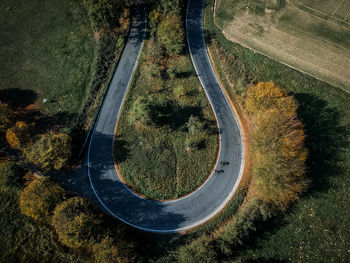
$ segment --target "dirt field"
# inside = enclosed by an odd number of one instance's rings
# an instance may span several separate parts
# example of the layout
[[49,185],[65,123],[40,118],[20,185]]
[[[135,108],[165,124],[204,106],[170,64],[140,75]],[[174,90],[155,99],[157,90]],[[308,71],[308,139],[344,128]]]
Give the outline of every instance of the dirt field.
[[[244,0],[240,3],[235,5],[226,0],[218,0],[216,7],[216,24],[222,28],[224,35],[229,39],[268,56],[292,67],[346,90],[350,92],[350,26],[346,22],[350,14],[350,2],[341,0],[327,1],[302,1],[309,4],[307,8],[301,7],[302,3],[296,0],[288,1],[282,6],[273,6],[270,1],[252,1],[256,4],[245,5]],[[320,16],[315,12],[306,12],[309,7],[314,9],[319,8]],[[333,14],[333,20],[324,18]]]

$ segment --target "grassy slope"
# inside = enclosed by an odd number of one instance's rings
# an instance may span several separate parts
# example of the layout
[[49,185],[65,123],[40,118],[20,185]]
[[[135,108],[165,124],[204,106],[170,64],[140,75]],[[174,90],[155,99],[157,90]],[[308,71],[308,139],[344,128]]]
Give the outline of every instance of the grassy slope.
[[[287,213],[283,220],[270,226],[268,230],[259,239],[257,243],[253,243],[249,249],[240,252],[244,257],[274,259],[296,262],[349,262],[348,248],[350,243],[350,209],[348,201],[350,197],[348,190],[350,183],[350,158],[349,135],[350,116],[349,95],[344,92],[325,83],[308,76],[261,55],[255,54],[249,50],[227,40],[212,22],[212,15],[211,11],[212,1],[209,1],[206,11],[206,26],[208,33],[216,39],[223,52],[227,54],[221,57],[216,56],[216,66],[220,71],[222,80],[228,77],[232,87],[226,86],[232,96],[239,90],[239,81],[245,85],[253,81],[273,81],[296,97],[300,105],[299,115],[304,124],[307,136],[306,145],[309,151],[308,164],[308,172],[313,181],[310,191],[293,207]],[[229,60],[230,67],[221,68],[224,60]],[[211,49],[214,53],[215,49],[211,45]],[[229,54],[231,59],[227,59]]]
[[[51,115],[64,112],[72,114],[78,113],[87,95],[91,74],[91,66],[93,62],[95,43],[88,18],[82,3],[71,1],[55,1],[51,0],[43,2],[39,1],[10,1],[6,0],[0,2],[0,31],[3,35],[0,39],[0,56],[2,62],[0,66],[0,89],[18,89],[35,91],[23,101],[24,105],[31,103],[37,98],[40,110],[45,113]],[[42,98],[48,98],[49,103],[41,104]],[[13,96],[22,96],[18,91],[12,91]]]
[[[216,157],[217,147],[217,136],[213,129],[215,129],[215,122],[214,115],[208,101],[196,75],[188,55],[171,58],[172,63],[176,63],[181,70],[175,78],[165,78],[161,90],[155,91],[154,85],[148,84],[146,80],[147,64],[145,59],[148,48],[145,48],[132,85],[128,93],[118,126],[116,156],[124,179],[138,192],[150,198],[165,199],[175,198],[191,192],[204,182],[213,166]],[[136,98],[149,95],[155,92],[159,96],[176,102],[177,111],[171,114],[171,119],[167,120],[170,125],[162,125],[156,128],[135,127],[129,120],[131,107]],[[192,113],[211,123],[207,132],[205,146],[199,150],[186,151],[185,146],[186,131],[185,124]],[[177,97],[173,92],[173,88],[180,85],[184,86],[188,95]],[[118,154],[125,157],[119,159]],[[171,127],[174,123],[175,127]]]

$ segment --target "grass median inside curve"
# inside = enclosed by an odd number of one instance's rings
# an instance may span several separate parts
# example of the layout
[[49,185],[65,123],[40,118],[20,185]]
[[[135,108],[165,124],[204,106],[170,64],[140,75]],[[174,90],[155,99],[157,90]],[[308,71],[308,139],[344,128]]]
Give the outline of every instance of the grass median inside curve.
[[218,149],[218,136],[215,118],[211,107],[192,65],[189,55],[180,55],[170,54],[160,48],[156,41],[146,40],[136,73],[123,107],[117,130],[115,148],[115,159],[120,168],[122,176],[128,185],[138,193],[149,198],[165,200],[181,197],[195,190],[207,179],[214,165]]

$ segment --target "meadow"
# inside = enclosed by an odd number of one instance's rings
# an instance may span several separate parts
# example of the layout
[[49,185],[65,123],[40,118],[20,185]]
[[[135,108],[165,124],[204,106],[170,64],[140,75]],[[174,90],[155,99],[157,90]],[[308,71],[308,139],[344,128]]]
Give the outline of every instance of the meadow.
[[[79,113],[88,95],[91,81],[97,43],[92,30],[84,5],[74,1],[47,1],[43,3],[39,1],[5,1],[0,2],[0,29],[1,33],[0,44],[0,56],[2,62],[0,66],[0,97],[5,102],[9,103],[20,98],[22,106],[30,106],[48,115],[66,114],[74,116]],[[42,101],[47,98],[46,104]]]

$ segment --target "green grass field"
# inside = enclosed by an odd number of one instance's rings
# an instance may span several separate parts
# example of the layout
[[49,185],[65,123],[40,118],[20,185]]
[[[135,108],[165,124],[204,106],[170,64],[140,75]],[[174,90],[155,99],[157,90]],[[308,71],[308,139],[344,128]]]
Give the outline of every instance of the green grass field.
[[350,209],[348,201],[350,197],[348,189],[350,185],[350,152],[349,137],[350,117],[349,94],[324,82],[315,79],[283,65],[262,55],[253,52],[237,44],[228,41],[217,27],[213,24],[211,11],[212,1],[208,1],[208,6],[205,13],[208,36],[208,41],[214,44],[209,46],[214,58],[215,64],[226,87],[233,98],[242,91],[247,84],[259,81],[273,81],[290,93],[294,95],[300,105],[298,114],[305,127],[306,137],[306,146],[309,152],[307,163],[307,174],[313,180],[309,191],[283,216],[270,221],[257,235],[258,239],[252,239],[249,245],[237,251],[237,255],[244,259],[252,259],[270,262],[274,260],[284,262],[348,262],[350,258],[348,249],[350,244]]
[[[81,109],[88,94],[92,75],[92,66],[94,62],[96,44],[87,14],[82,3],[74,1],[23,1],[16,0],[12,1],[5,0],[0,2],[0,56],[1,60],[0,69],[0,97],[6,102],[17,101],[20,97],[21,107],[36,103],[36,107],[43,113],[51,116],[59,114],[64,115],[70,115],[71,122]],[[44,98],[48,99],[47,104],[42,102]]]
[[[146,61],[152,48],[147,41],[133,83],[128,93],[118,126],[116,142],[116,159],[120,167],[122,175],[128,184],[138,192],[150,198],[163,199],[177,198],[194,190],[202,184],[209,175],[216,158],[218,143],[215,118],[210,105],[195,73],[189,56],[177,56],[167,59],[167,65],[177,65],[177,72],[175,77],[165,76],[147,81],[150,66]],[[163,116],[156,127],[144,127],[130,121],[130,113],[134,101],[141,97],[155,96],[159,100],[164,99],[172,104],[158,108]],[[198,116],[205,125],[205,141],[198,149],[186,150],[185,142],[188,132],[185,125],[191,115]],[[183,87],[183,94],[177,94],[173,91],[177,87]],[[166,75],[168,73],[164,72],[160,74]]]

